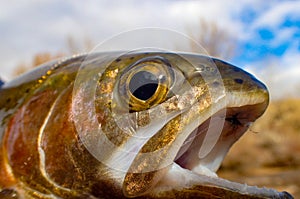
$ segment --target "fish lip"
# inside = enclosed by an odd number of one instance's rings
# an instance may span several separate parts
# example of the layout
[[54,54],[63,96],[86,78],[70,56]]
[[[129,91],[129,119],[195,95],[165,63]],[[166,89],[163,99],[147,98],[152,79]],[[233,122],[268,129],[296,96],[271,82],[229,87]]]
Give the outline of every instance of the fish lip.
[[[269,102],[265,101],[257,104],[246,105],[239,107],[228,107],[220,110],[198,126],[197,128],[193,130],[183,143],[179,150],[175,159],[174,163],[178,164],[182,168],[190,170],[196,173],[211,176],[217,176],[216,172],[219,168],[231,146],[246,132],[249,127],[256,119],[262,115],[266,108]],[[203,143],[204,138],[211,120],[214,117],[219,117],[221,113],[221,117],[225,117],[222,132],[219,137],[217,142],[206,156],[202,158],[196,157],[199,156],[199,151]],[[227,114],[222,116],[222,111],[224,114],[224,110]],[[188,148],[185,147],[189,144]]]

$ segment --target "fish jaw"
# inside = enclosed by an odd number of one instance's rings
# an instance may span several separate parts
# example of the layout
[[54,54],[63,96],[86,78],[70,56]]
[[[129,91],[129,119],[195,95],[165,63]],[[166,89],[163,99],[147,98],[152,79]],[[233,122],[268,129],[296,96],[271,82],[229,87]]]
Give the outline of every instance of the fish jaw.
[[[212,106],[202,113],[202,117],[213,112],[214,114],[209,117],[197,127],[192,132],[186,140],[178,152],[177,156],[172,165],[161,180],[155,187],[152,192],[153,195],[165,198],[182,197],[221,198],[289,198],[293,198],[288,192],[279,192],[273,189],[263,188],[259,188],[255,186],[251,186],[234,182],[224,179],[218,177],[216,173],[226,155],[234,143],[244,134],[254,121],[264,113],[269,103],[269,94],[265,85],[251,76],[252,81],[250,86],[246,85],[247,88],[252,88],[253,90],[244,91],[241,88],[240,91],[227,89],[225,97],[220,100],[224,100],[223,103],[219,101],[218,104],[223,104],[225,106]],[[207,148],[211,149],[201,154],[201,148],[206,140],[207,135],[212,136],[215,134],[219,135],[217,142]],[[221,133],[218,132],[221,122],[222,126]],[[183,146],[188,144],[188,148]]]
[[[244,185],[219,178],[216,173],[226,155],[232,146],[247,130],[251,124],[265,112],[269,102],[269,95],[267,89],[262,83],[257,80],[253,90],[245,92],[242,90],[239,92],[235,90],[228,90],[225,96],[219,100],[215,106],[211,106],[201,113],[201,117],[206,119],[192,131],[178,152],[173,164],[164,177],[157,185],[158,192],[162,192],[163,189],[173,188],[185,191],[195,191],[200,186],[213,188],[217,190],[226,190],[235,192],[239,192],[239,194],[251,197],[267,196],[277,196],[279,193],[271,189],[260,188]],[[209,138],[216,136],[218,140]],[[209,116],[212,112],[214,114]]]
[[285,192],[279,192],[273,189],[265,188],[259,188],[255,186],[250,186],[246,184],[242,184],[226,180],[221,178],[210,176],[198,174],[192,171],[185,169],[174,163],[170,169],[159,183],[154,189],[148,198],[207,198],[211,199],[220,198],[233,198],[256,199],[270,198],[287,199],[294,199],[289,193]]
[[[246,132],[248,128],[265,110],[268,104],[268,97],[266,92],[266,97],[261,103],[249,105],[245,105],[240,107],[228,107],[225,109],[219,111],[199,126],[192,134],[194,133],[195,138],[188,148],[181,156],[177,158],[156,186],[155,186],[150,195],[156,197],[171,198],[177,196],[183,197],[188,196],[188,197],[215,198],[225,197],[250,198],[293,198],[288,192],[279,192],[273,189],[263,188],[259,188],[255,186],[250,186],[226,180],[218,177],[216,173],[224,158],[232,145]],[[199,151],[202,146],[198,144],[203,142],[205,136],[203,132],[206,130],[211,118],[216,118],[222,116],[224,111],[226,112],[225,124],[220,137],[218,141],[212,149],[206,156],[199,158]]]
[[[213,149],[204,157],[199,159],[199,143],[203,142],[203,129],[207,131],[207,126],[211,118],[218,117],[223,115],[224,110],[219,111],[199,126],[191,135],[196,137],[193,142],[185,152],[173,162],[153,189],[146,195],[143,197],[152,198],[173,198],[177,197],[188,198],[246,198],[250,199],[259,198],[286,198],[290,199],[294,198],[287,192],[279,192],[273,189],[265,188],[260,188],[256,186],[250,186],[246,184],[242,184],[224,179],[217,176],[216,172],[225,156],[230,148],[245,132],[248,128],[265,110],[268,104],[268,93],[266,92],[265,99],[261,103],[250,105],[246,105],[239,107],[226,107],[226,121],[220,138]],[[199,160],[197,161],[184,161],[186,160]]]

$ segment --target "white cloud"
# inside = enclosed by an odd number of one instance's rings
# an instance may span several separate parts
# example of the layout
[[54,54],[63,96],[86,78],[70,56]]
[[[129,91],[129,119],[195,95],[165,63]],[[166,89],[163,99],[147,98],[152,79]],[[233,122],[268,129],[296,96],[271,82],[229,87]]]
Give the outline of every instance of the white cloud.
[[[163,0],[143,1],[132,0],[128,1],[89,0],[84,2],[78,1],[70,1],[48,0],[43,1],[33,0],[29,0],[25,3],[13,0],[11,1],[2,1],[0,4],[0,32],[1,36],[0,55],[1,64],[0,67],[0,76],[6,79],[10,79],[12,69],[18,64],[25,61],[29,61],[33,55],[39,52],[51,52],[56,53],[65,50],[67,37],[71,35],[81,43],[85,36],[91,38],[94,42],[98,43],[120,32],[141,27],[160,27],[172,29],[181,32],[186,33],[189,29],[196,33],[200,31],[198,27],[201,18],[214,22],[231,32],[239,41],[251,41],[253,34],[258,27],[267,26],[274,28],[288,15],[294,17],[299,15],[300,5],[300,1],[277,1],[243,0],[239,1],[231,0],[226,1],[220,0],[182,1]],[[295,50],[290,50],[281,58],[277,58],[276,62],[280,63],[277,69],[278,73],[271,83],[270,89],[274,96],[279,96],[281,92],[278,92],[278,86],[284,86],[288,89],[294,87],[287,84],[297,85],[297,79],[299,79],[299,68],[296,64],[296,59],[300,60],[299,51]],[[275,29],[276,33],[276,38],[271,44],[275,46],[290,38],[296,30],[292,28],[290,29]],[[246,9],[252,9],[258,16],[252,24],[247,24],[240,20],[240,16]],[[256,69],[254,72],[268,76],[271,71],[264,71]],[[255,64],[262,65],[264,58],[260,62]],[[145,35],[145,40],[149,39],[149,35]],[[283,66],[289,66],[287,69]]]
[[[281,24],[285,19],[287,16],[292,17],[300,17],[300,11],[299,13],[300,7],[300,1],[279,1],[275,3],[277,4],[270,4],[269,8],[265,10],[262,13],[259,18],[258,17],[253,25],[254,28],[261,27],[269,27],[274,28]],[[266,1],[266,2],[270,3],[267,1]]]
[[273,47],[279,46],[281,44],[290,40],[292,40],[290,39],[294,37],[292,36],[300,30],[298,29],[297,31],[297,28],[293,27],[289,27],[291,28],[282,28],[277,30],[275,36],[275,38],[271,41],[270,45]]
[[28,60],[35,54],[39,52],[55,52],[64,50],[66,43],[66,39],[70,35],[79,40],[83,37],[91,37],[92,40],[98,43],[111,36],[120,32],[136,28],[153,26],[173,29],[184,33],[188,27],[192,27],[192,30],[196,29],[201,17],[207,18],[211,20],[215,19],[219,23],[225,26],[230,25],[230,30],[238,29],[230,19],[229,12],[230,8],[228,4],[221,1],[161,1],[157,0],[151,1],[112,1],[100,1],[90,0],[83,3],[76,1],[60,1],[56,0],[52,1],[48,0],[42,1],[30,0],[25,3],[17,3],[13,1],[5,2],[1,2],[0,9],[0,24],[2,45],[0,47],[0,52],[1,68],[0,75],[6,79],[10,78],[9,74],[17,64]]

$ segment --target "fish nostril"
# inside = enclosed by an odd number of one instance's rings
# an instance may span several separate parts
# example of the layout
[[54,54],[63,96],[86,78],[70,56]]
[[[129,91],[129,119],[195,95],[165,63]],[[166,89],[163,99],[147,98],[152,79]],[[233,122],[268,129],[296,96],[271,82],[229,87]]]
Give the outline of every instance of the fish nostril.
[[235,81],[235,82],[239,84],[243,84],[244,80],[237,78],[233,80]]

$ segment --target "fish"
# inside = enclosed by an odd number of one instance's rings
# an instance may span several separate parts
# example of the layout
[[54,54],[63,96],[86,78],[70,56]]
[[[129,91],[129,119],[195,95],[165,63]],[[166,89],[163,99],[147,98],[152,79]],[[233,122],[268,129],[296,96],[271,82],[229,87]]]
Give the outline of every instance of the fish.
[[218,177],[217,172],[230,148],[265,111],[269,103],[269,93],[267,87],[251,74],[231,64],[216,58],[198,54],[179,52],[151,51],[115,51],[78,55],[45,64],[9,82],[5,82],[0,89],[0,147],[0,198],[159,198],[293,198],[287,191],[280,192],[270,188],[260,188],[234,182]]

